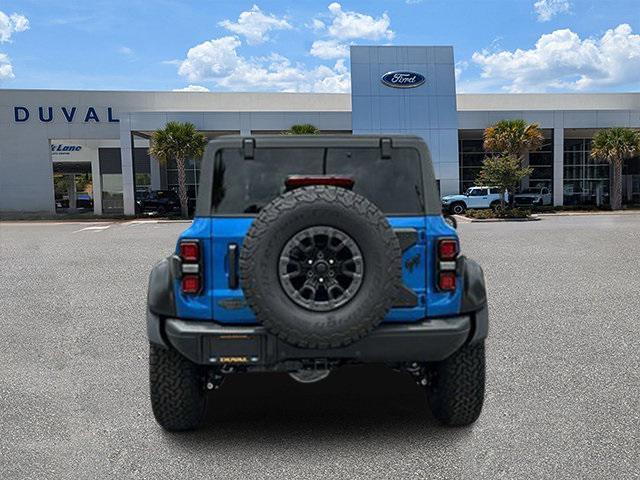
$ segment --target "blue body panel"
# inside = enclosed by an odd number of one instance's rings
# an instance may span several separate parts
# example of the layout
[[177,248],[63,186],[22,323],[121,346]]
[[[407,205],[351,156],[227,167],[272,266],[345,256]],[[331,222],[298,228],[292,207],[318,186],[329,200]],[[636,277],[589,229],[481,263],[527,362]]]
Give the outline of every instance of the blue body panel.
[[[199,217],[194,220],[190,228],[181,234],[180,239],[199,239],[203,252],[204,286],[202,294],[195,296],[183,295],[177,282],[175,286],[176,307],[179,318],[211,320],[221,323],[232,324],[256,324],[256,319],[250,308],[246,305],[242,289],[229,289],[228,245],[234,243],[241,247],[245,236],[253,221],[252,217],[215,217],[211,218]],[[443,236],[457,237],[457,233],[439,216],[389,217],[388,221],[393,228],[414,228],[418,233],[418,242],[402,254],[403,283],[418,296],[418,306],[410,308],[392,308],[384,322],[415,322],[427,317],[455,315],[460,311],[462,288],[459,280],[459,287],[455,293],[441,293],[435,289],[435,261],[436,239]]]

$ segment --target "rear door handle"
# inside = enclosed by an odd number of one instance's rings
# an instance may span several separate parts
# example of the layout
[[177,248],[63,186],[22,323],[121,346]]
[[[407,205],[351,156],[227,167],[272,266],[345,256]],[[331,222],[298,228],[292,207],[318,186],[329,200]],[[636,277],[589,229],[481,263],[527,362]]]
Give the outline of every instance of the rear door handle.
[[230,289],[237,289],[239,281],[238,280],[238,245],[234,243],[228,245],[228,259],[229,265],[228,285]]

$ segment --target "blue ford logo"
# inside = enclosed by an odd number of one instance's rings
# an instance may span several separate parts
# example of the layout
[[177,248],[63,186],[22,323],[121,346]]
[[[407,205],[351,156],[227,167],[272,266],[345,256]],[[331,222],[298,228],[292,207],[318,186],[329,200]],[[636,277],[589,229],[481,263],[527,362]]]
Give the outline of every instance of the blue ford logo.
[[384,74],[381,78],[382,83],[390,87],[397,88],[412,88],[417,87],[425,83],[425,77],[419,73],[407,71],[392,71]]

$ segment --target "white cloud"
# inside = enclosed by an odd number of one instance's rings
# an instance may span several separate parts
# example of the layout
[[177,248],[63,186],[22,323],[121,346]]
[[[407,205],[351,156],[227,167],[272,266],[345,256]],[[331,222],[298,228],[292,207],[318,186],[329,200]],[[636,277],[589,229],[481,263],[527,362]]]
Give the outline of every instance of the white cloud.
[[349,46],[345,41],[357,39],[376,40],[384,39],[390,40],[396,35],[390,28],[390,18],[386,12],[377,18],[357,12],[349,11],[344,11],[339,3],[335,2],[328,6],[331,21],[328,27],[321,20],[313,19],[310,28],[316,32],[325,31],[328,39],[313,41],[309,54],[322,59],[335,59],[349,57]]
[[328,34],[333,38],[342,40],[357,39],[377,40],[384,39],[390,40],[394,38],[395,33],[389,29],[390,23],[390,19],[387,13],[383,13],[381,17],[375,18],[366,14],[350,11],[344,11],[339,3],[335,2],[327,6],[332,17],[332,22],[328,28]]
[[0,12],[0,43],[10,42],[13,33],[26,31],[29,27],[29,21],[25,16],[15,13],[8,15],[1,11]]
[[455,63],[455,65],[454,72],[456,81],[459,81],[463,71],[468,68],[469,65],[468,62],[463,60],[464,61],[459,61]]
[[210,90],[206,87],[198,85],[187,85],[189,86],[183,88],[177,89],[173,89],[174,92],[209,92]]
[[318,19],[315,18],[311,20],[311,24],[307,25],[306,26],[316,32],[323,31],[326,27],[326,26],[324,22]]
[[121,46],[118,50],[119,53],[125,56],[133,56],[135,52],[134,51],[134,50],[129,47],[125,46]]
[[10,59],[6,54],[0,52],[0,80],[12,79],[15,77],[13,73],[13,69],[11,64]]
[[227,36],[206,41],[188,50],[186,59],[181,62],[178,71],[180,75],[185,76],[191,81],[198,81],[202,79],[220,78],[228,74],[238,67],[241,60],[236,51],[241,44],[240,40],[236,37],[232,36]]
[[251,10],[242,12],[239,17],[237,22],[233,22],[228,19],[220,22],[219,25],[236,34],[244,36],[248,44],[252,45],[262,43],[270,39],[266,34],[273,30],[287,30],[293,27],[283,18],[279,18],[272,14],[264,14],[257,5],[253,5]]
[[242,42],[236,37],[228,36],[204,42],[190,49],[179,67],[179,74],[194,82],[209,81],[223,89],[236,91],[257,90],[331,92],[348,92],[350,87],[350,76],[343,59],[338,60],[333,67],[322,65],[312,68],[308,68],[300,64],[293,64],[286,57],[276,54],[259,58],[249,58],[241,56],[237,51]]
[[537,0],[534,4],[534,9],[538,17],[538,21],[545,22],[551,20],[556,14],[569,12],[571,5],[570,0]]
[[328,40],[318,40],[313,42],[310,52],[311,55],[322,59],[329,59],[346,58],[349,54],[349,46],[341,43],[337,40],[332,39]]
[[628,85],[637,88],[640,84],[640,35],[633,34],[631,26],[627,24],[622,24],[613,29],[607,30],[600,39],[582,38],[569,29],[557,30],[541,36],[532,49],[527,50],[503,51],[492,53],[486,51],[473,53],[472,60],[482,68],[481,76],[508,91],[513,92],[563,90],[586,91]]

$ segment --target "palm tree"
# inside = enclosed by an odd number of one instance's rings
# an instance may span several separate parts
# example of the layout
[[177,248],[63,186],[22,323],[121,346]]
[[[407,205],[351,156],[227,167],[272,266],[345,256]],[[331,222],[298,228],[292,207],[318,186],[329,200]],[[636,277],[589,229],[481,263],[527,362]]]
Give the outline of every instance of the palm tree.
[[[528,152],[534,151],[540,148],[544,141],[544,137],[537,123],[529,124],[521,119],[514,119],[510,120],[501,120],[484,130],[483,146],[486,151],[495,153],[502,157],[508,157],[517,160],[517,166],[522,166],[522,160]],[[509,195],[509,205],[513,207],[514,199],[514,195]]]
[[622,200],[622,171],[624,160],[640,155],[640,132],[629,128],[619,127],[599,131],[594,137],[591,144],[591,151],[590,156],[595,159],[605,160],[613,166],[611,182],[611,208],[616,210],[621,208]]
[[190,123],[172,122],[168,122],[164,128],[157,130],[152,134],[149,151],[150,155],[157,158],[161,163],[166,164],[171,160],[175,160],[177,166],[178,176],[178,191],[181,208],[181,213],[183,217],[188,217],[188,198],[186,184],[185,164],[188,159],[200,159],[204,153],[204,149],[207,143],[205,135],[197,131],[194,125]]
[[485,129],[484,136],[484,150],[494,152],[504,156],[510,156],[522,159],[528,152],[538,150],[544,141],[544,137],[537,123],[527,124],[523,119],[516,119],[512,120],[502,120]]
[[291,126],[289,130],[282,133],[288,135],[310,135],[308,134],[315,135],[320,134],[320,130],[312,124],[297,124]]

